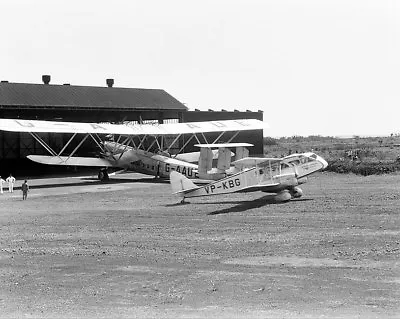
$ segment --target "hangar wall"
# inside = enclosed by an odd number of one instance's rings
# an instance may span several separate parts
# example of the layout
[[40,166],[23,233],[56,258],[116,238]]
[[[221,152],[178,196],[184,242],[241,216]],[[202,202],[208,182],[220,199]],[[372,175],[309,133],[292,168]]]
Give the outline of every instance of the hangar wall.
[[[120,123],[125,121],[136,122],[154,121],[160,123],[171,122],[189,122],[234,119],[263,119],[263,112],[247,112],[205,111],[189,111],[187,107],[163,90],[155,89],[114,88],[108,78],[106,87],[99,87],[64,85],[50,85],[50,76],[43,76],[43,84],[11,83],[7,81],[0,81],[0,118],[11,118],[62,121],[91,122],[103,122]],[[25,158],[28,154],[48,155],[47,151],[29,134],[0,131],[0,175],[4,177],[11,173],[15,176],[38,176],[48,173],[61,173],[73,171],[77,169],[37,164]],[[256,146],[250,150],[251,154],[262,154],[263,131],[250,131],[240,133],[233,141],[250,142]],[[64,134],[44,133],[40,137],[53,148],[60,149],[68,140],[71,135]],[[98,148],[89,140],[82,146],[83,155],[98,153]],[[219,134],[207,134],[207,139],[212,142]],[[193,141],[185,151],[198,150],[192,145],[197,143]],[[221,141],[226,141],[233,135],[227,132]],[[68,146],[74,148],[79,140]],[[181,144],[185,142],[184,136]]]

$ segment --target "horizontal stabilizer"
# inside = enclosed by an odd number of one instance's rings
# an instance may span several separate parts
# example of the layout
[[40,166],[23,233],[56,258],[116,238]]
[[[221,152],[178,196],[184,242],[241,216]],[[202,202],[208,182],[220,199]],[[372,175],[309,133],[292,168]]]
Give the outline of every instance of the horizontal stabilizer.
[[255,145],[248,143],[215,143],[213,144],[195,144],[194,146],[202,148],[227,148],[244,147],[251,147]]
[[[178,154],[173,158],[180,160],[191,163],[194,163],[199,162],[200,154],[200,152],[187,152],[189,153],[184,153]],[[212,150],[213,155],[213,159],[217,159],[218,157],[218,150]],[[231,152],[231,156],[234,156],[234,153]]]
[[56,156],[29,155],[27,158],[35,162],[43,164],[52,165],[75,166],[103,167],[119,167],[108,160],[100,158],[82,157],[76,157]]

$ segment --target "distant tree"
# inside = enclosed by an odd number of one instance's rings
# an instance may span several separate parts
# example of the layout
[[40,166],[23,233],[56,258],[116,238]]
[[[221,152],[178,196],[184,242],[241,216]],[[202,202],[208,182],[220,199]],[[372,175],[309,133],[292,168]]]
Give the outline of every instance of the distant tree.
[[263,140],[264,145],[272,146],[273,145],[278,145],[278,140],[274,138],[270,137],[264,137]]

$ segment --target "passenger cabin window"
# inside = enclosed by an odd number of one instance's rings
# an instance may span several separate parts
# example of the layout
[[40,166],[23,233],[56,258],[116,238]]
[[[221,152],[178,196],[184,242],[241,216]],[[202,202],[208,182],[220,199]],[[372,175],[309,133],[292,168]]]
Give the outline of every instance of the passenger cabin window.
[[292,160],[288,163],[295,165],[296,165],[300,164],[300,160],[299,159],[296,159]]

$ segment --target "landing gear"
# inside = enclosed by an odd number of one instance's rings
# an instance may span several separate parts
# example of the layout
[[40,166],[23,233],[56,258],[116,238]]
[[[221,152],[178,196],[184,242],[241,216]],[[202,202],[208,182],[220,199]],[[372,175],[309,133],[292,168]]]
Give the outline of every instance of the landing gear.
[[107,168],[104,168],[100,170],[98,174],[98,179],[103,182],[104,182],[109,180],[109,176],[108,173]]
[[298,187],[293,187],[290,191],[291,196],[294,198],[299,198],[303,195],[303,191]]
[[286,202],[290,200],[292,197],[289,191],[287,190],[282,190],[282,191],[276,194],[274,198],[275,202],[280,203]]

